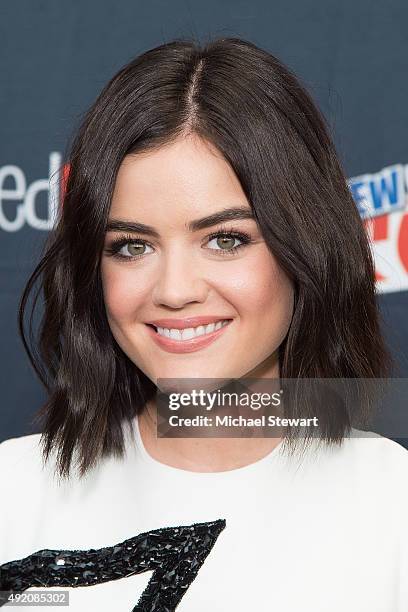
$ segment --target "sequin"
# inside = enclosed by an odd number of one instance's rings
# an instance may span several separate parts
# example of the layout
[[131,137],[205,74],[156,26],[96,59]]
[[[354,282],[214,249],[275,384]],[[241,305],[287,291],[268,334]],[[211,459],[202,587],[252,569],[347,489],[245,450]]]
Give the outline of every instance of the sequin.
[[[11,561],[0,566],[0,590],[19,592],[31,587],[79,587],[88,586],[122,578],[147,571],[153,571],[151,579],[132,612],[173,612],[198,572],[226,524],[224,518],[215,521],[183,526],[163,528],[140,534],[115,545],[99,549],[81,550],[40,550],[23,559]],[[4,595],[0,607],[7,601]]]

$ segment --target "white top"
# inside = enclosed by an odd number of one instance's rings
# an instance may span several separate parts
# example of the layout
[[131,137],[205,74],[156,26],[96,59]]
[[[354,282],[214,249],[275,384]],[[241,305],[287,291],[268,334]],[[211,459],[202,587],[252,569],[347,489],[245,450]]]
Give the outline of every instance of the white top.
[[[239,469],[213,473],[198,473],[171,467],[154,460],[145,450],[135,419],[134,438],[126,434],[128,452],[125,460],[106,458],[82,480],[60,485],[52,476],[52,464],[42,468],[38,434],[8,440],[0,444],[0,564],[20,559],[42,549],[65,550],[90,550],[115,545],[144,532],[169,527],[175,528],[225,519],[226,523],[177,607],[178,612],[408,612],[408,451],[396,443],[380,436],[360,437],[357,430],[338,448],[318,447],[316,442],[301,463],[282,455],[282,443],[263,459]],[[69,590],[70,611],[131,612],[154,574],[151,570],[102,583],[75,587],[51,587],[46,591]],[[38,592],[38,588],[28,588],[25,593]],[[137,609],[166,610],[160,607]],[[47,610],[61,610],[51,605]]]

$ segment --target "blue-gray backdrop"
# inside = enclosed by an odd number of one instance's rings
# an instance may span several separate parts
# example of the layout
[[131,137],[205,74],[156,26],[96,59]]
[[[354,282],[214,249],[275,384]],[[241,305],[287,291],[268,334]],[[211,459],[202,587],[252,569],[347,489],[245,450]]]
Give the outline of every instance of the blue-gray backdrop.
[[[408,7],[406,0],[390,0],[386,3],[367,0],[211,0],[204,1],[165,0],[73,0],[66,2],[55,0],[15,0],[0,4],[0,286],[1,342],[0,371],[1,379],[0,440],[38,431],[30,420],[46,396],[32,371],[18,335],[16,321],[18,302],[23,286],[38,259],[44,239],[52,222],[52,208],[58,199],[57,187],[53,178],[63,160],[68,140],[83,113],[109,78],[125,63],[141,52],[179,36],[237,36],[248,39],[278,56],[297,73],[329,120],[339,154],[372,239],[376,260],[380,298],[386,335],[399,364],[398,377],[408,377],[408,213],[407,205],[408,159],[407,119],[408,115],[408,38],[406,34]],[[398,413],[407,425],[401,428],[399,441],[407,446],[408,428],[404,399],[400,398]]]

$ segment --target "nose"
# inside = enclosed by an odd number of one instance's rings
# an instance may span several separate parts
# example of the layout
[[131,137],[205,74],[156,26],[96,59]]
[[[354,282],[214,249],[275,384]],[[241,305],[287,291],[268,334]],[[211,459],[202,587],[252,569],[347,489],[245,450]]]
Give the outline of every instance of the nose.
[[176,248],[170,253],[164,256],[158,265],[157,274],[153,284],[152,299],[153,303],[158,306],[165,306],[173,308],[181,308],[190,303],[195,302],[202,303],[206,300],[208,292],[208,284],[202,269],[197,264],[188,252],[186,248]]

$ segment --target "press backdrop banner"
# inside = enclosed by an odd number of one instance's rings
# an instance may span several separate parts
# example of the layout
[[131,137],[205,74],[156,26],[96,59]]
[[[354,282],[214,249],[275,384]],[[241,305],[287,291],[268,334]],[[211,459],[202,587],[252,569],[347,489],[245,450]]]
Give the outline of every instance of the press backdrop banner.
[[[23,287],[39,258],[44,239],[53,225],[68,167],[64,163],[68,143],[84,112],[103,86],[119,68],[141,52],[177,37],[237,36],[248,39],[278,56],[299,76],[327,118],[354,197],[371,240],[376,262],[377,283],[386,336],[397,361],[401,378],[408,376],[408,104],[408,39],[405,26],[408,22],[408,4],[405,0],[377,3],[366,0],[329,0],[295,1],[274,0],[185,2],[180,0],[169,2],[123,0],[119,3],[112,0],[78,2],[11,0],[0,3],[0,282],[1,340],[0,370],[2,381],[0,420],[0,440],[37,431],[30,420],[45,398],[45,392],[36,378],[25,354],[17,330],[17,307]],[[395,407],[398,418],[407,420],[401,400]],[[402,433],[399,441],[408,447],[408,441]]]

